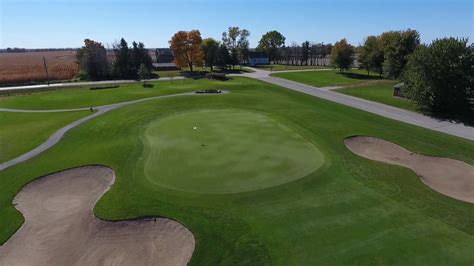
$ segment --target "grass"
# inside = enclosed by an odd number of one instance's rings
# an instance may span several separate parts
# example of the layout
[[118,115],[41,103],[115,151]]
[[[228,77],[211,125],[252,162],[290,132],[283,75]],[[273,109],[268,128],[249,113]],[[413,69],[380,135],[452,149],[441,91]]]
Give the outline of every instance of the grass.
[[315,69],[319,69],[330,68],[327,66],[320,66],[294,65],[284,65],[276,64],[273,64],[269,65],[258,65],[254,67],[257,68],[270,71],[275,71],[294,70],[298,70]]
[[378,75],[374,74],[368,75],[364,70],[358,70],[354,69],[347,72],[340,73],[340,72],[335,70],[327,71],[313,71],[295,72],[275,73],[271,75],[274,76],[302,83],[309,85],[318,87],[335,86],[355,84],[379,79]]
[[34,148],[43,142],[53,133],[60,128],[71,122],[91,113],[87,112],[46,113],[18,113],[0,112],[0,123],[1,127],[0,134],[0,163],[10,160]]
[[[193,86],[229,90],[229,94],[189,97],[176,97],[149,101],[112,111],[89,121],[70,131],[59,144],[34,159],[0,172],[0,243],[4,242],[22,223],[23,217],[11,204],[13,198],[23,185],[39,176],[67,168],[89,164],[103,164],[113,168],[117,176],[116,182],[95,207],[95,214],[100,218],[114,220],[148,216],[163,216],[177,220],[192,231],[196,239],[196,247],[190,265],[244,264],[267,265],[322,265],[349,264],[370,265],[393,264],[472,264],[474,240],[474,205],[458,201],[437,193],[426,187],[412,171],[401,167],[372,161],[356,156],[346,149],[343,143],[344,138],[354,135],[376,136],[393,142],[417,153],[454,158],[474,165],[474,143],[392,120],[251,79],[236,78],[226,82],[202,80],[192,81]],[[176,132],[174,140],[191,137],[174,130],[159,127],[159,121],[169,120],[170,125],[185,125],[187,117],[178,115],[195,111],[224,110],[235,111],[237,118],[242,119],[241,112],[257,113],[272,118],[262,125],[277,123],[283,125],[317,147],[324,156],[324,163],[318,170],[294,181],[246,192],[219,194],[191,192],[167,188],[151,180],[146,168],[147,149],[151,147],[144,139],[147,133],[159,139],[162,134]],[[240,138],[226,140],[227,146],[206,157],[215,160],[226,159],[232,146],[242,143],[244,137],[239,133]],[[236,130],[232,115],[230,121],[218,122],[228,130],[220,129],[216,137],[231,133]],[[168,169],[189,168],[185,160],[171,162]],[[258,135],[263,141],[267,135],[258,131],[245,130],[244,135]],[[69,98],[67,91],[55,92],[57,101]],[[196,173],[186,169],[190,185]],[[179,93],[185,89],[178,86],[169,89]],[[204,116],[204,121],[211,121],[212,116]],[[291,149],[287,154],[288,159],[293,156]],[[280,143],[281,138],[276,138],[275,145]],[[271,142],[272,134],[264,142]],[[185,87],[191,83],[179,83]],[[249,121],[256,118],[250,114]],[[223,182],[227,176],[222,174]],[[251,123],[257,128],[258,123]]]
[[138,83],[123,85],[117,88],[97,90],[89,90],[90,87],[74,88],[67,88],[58,92],[58,91],[37,92],[23,95],[0,96],[0,108],[29,109],[51,109],[74,108],[97,106],[150,97],[163,95],[171,93],[192,91],[196,90],[207,89],[201,85],[203,83],[197,83],[187,80],[177,80],[171,81],[148,82],[154,87],[148,88],[144,88],[142,84]]
[[335,91],[341,93],[368,100],[382,103],[400,108],[406,109],[412,111],[417,111],[416,105],[412,102],[407,99],[396,97],[393,96],[393,86],[398,82],[392,81],[384,81],[381,82],[353,87],[336,89]]

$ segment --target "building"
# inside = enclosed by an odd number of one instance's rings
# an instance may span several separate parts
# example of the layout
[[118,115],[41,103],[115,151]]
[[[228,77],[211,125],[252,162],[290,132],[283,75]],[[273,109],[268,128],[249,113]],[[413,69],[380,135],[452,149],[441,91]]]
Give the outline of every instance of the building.
[[174,59],[174,57],[170,48],[157,48],[155,51],[156,63],[172,63]]
[[249,66],[264,65],[265,65],[269,64],[269,60],[268,56],[265,52],[261,52],[251,51],[253,52],[249,52],[248,63]]
[[153,69],[157,71],[164,70],[175,70],[179,69],[173,61],[174,59],[171,49],[167,48],[156,48],[155,53],[156,63],[153,63]]

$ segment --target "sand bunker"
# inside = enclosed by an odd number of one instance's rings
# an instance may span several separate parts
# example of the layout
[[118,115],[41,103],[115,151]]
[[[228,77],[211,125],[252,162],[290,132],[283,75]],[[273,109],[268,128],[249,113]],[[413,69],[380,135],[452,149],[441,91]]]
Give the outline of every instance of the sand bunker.
[[412,169],[421,179],[427,186],[438,192],[453,198],[467,202],[474,203],[474,166],[468,164],[461,161],[446,158],[426,156],[413,153],[393,143],[381,139],[370,137],[358,136],[345,139],[345,144],[349,150],[358,155],[372,160],[379,161],[402,166]]
[[143,220],[112,222],[103,221],[95,217],[92,210],[97,201],[109,188],[114,181],[114,174],[111,169],[99,166],[87,166],[64,171],[33,181],[22,189],[15,198],[14,203],[16,207],[25,216],[25,222],[21,227],[0,249],[0,265],[158,265],[186,265],[192,255],[195,243],[192,233],[177,222],[167,219],[160,218]]

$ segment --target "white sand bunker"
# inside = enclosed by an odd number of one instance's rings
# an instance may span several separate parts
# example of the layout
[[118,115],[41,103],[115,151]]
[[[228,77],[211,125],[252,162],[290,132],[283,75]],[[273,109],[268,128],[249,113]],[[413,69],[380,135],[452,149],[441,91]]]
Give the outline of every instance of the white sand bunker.
[[358,155],[372,160],[379,161],[402,166],[412,169],[421,179],[427,186],[438,192],[453,198],[467,202],[474,203],[474,166],[457,160],[445,158],[420,155],[409,151],[393,143],[381,139],[370,137],[358,136],[345,139],[344,142],[348,149]]
[[168,219],[156,218],[158,219],[113,222],[109,222],[98,219],[94,216],[92,210],[96,202],[109,188],[115,179],[113,171],[107,167],[97,166],[87,166],[64,171],[33,181],[22,189],[15,198],[14,203],[17,209],[23,213],[25,221],[21,227],[0,249],[0,265],[158,265],[185,265],[191,258],[195,243],[192,233],[177,222]]

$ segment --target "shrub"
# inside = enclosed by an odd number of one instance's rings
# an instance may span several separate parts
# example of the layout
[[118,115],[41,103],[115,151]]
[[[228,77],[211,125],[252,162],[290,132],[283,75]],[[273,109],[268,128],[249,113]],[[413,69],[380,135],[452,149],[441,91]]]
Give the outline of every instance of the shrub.
[[228,80],[228,77],[223,73],[210,73],[206,74],[206,76],[207,79],[212,79],[224,81]]

